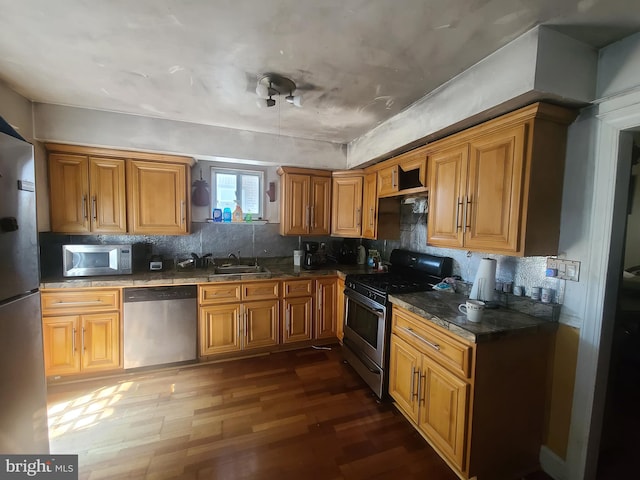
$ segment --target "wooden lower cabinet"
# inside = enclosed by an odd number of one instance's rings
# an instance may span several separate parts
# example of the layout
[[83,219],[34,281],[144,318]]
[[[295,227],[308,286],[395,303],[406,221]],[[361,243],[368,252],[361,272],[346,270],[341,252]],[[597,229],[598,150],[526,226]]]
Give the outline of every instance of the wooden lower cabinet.
[[394,305],[392,312],[392,332],[390,346],[389,392],[399,409],[456,473],[463,479],[492,480],[511,480],[537,469],[539,453],[544,434],[548,357],[553,336],[548,329],[503,336],[476,344],[464,340],[408,311]]
[[239,330],[240,320],[240,312],[241,308],[240,304],[229,304],[225,305],[202,306],[199,310],[199,323],[200,345],[199,352],[200,356],[205,356],[240,351],[242,347]]
[[45,370],[47,376],[65,375],[116,369],[120,366],[120,342],[119,338],[120,315],[116,312],[96,314],[55,316],[43,318],[44,336]]
[[279,283],[276,279],[267,281],[216,283],[200,285],[198,294],[199,302],[199,355],[203,357],[279,345],[279,318],[280,320]]
[[345,302],[344,289],[345,291],[345,282],[343,278],[338,278],[336,282],[337,290],[336,296],[337,300],[336,305],[337,305],[336,328],[336,335],[338,339],[342,342],[344,335]]
[[319,278],[316,282],[316,302],[317,308],[315,320],[314,337],[318,339],[323,338],[333,338],[337,336],[337,282],[334,276],[329,278]]
[[247,303],[243,305],[244,313],[244,340],[243,349],[249,349],[279,345],[279,300],[267,300]]
[[423,431],[458,468],[463,469],[467,411],[468,384],[440,367],[417,349],[398,337],[394,335],[390,351],[389,393],[415,423],[419,430]]
[[46,376],[60,376],[113,370],[121,367],[121,341],[120,290],[115,288],[107,289],[97,288],[71,289],[43,290],[41,297],[43,319],[43,334]]
[[312,339],[313,303],[313,297],[295,297],[283,299],[283,343],[289,343],[303,341]]

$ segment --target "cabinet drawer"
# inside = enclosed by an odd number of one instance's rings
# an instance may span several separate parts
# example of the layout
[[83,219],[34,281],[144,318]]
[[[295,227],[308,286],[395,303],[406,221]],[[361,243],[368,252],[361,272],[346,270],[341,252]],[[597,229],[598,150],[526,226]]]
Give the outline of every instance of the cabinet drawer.
[[443,333],[427,324],[419,317],[396,307],[392,312],[392,332],[408,342],[455,374],[465,378],[469,378],[471,369],[471,347]]
[[242,283],[242,300],[261,300],[278,299],[278,281],[268,281],[270,282],[248,283]]
[[286,297],[290,297],[309,296],[313,294],[313,279],[305,279],[303,280],[291,280],[283,282],[283,295]]
[[48,292],[42,292],[41,298],[43,315],[55,315],[67,313],[78,313],[82,314],[86,313],[111,311],[120,309],[120,290],[116,289],[99,289],[77,290]]
[[241,283],[222,283],[220,284],[216,284],[200,285],[199,298],[200,305],[215,304],[238,302],[241,300]]

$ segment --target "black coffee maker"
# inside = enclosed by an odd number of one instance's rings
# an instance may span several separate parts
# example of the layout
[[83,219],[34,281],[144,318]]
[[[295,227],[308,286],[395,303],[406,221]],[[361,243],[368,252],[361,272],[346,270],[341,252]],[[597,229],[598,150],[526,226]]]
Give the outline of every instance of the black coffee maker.
[[318,250],[319,246],[318,242],[303,242],[304,257],[303,262],[303,269],[314,269],[318,268],[320,263],[318,254]]

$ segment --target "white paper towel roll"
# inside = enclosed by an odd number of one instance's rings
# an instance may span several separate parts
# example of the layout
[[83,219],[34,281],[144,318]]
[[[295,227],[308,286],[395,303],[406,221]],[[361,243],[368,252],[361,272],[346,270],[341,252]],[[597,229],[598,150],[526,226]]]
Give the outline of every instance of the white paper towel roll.
[[495,283],[496,267],[497,263],[495,259],[483,258],[481,260],[469,298],[485,301],[492,301],[494,298]]

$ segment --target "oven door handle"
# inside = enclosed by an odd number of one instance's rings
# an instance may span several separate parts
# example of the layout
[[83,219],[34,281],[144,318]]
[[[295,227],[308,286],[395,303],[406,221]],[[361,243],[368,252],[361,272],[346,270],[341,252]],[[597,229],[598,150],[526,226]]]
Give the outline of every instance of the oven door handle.
[[352,295],[351,296],[349,290],[345,290],[345,296],[352,301],[356,302],[361,307],[370,312],[378,317],[384,317],[385,313],[385,310],[381,308],[379,309],[374,308],[364,304],[362,301],[360,301]]

